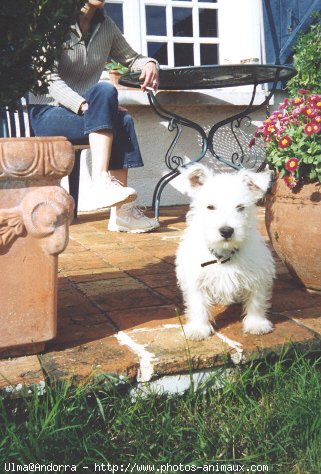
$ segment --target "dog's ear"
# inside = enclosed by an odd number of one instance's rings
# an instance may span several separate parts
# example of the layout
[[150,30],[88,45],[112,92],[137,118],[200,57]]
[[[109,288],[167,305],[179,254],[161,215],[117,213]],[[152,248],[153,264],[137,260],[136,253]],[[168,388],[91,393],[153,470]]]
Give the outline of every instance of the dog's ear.
[[255,197],[256,201],[260,199],[265,195],[269,188],[272,180],[273,172],[269,171],[260,172],[258,173],[246,170],[242,170],[240,173],[242,177],[243,182],[245,182],[251,192]]
[[213,176],[211,171],[205,166],[199,163],[195,163],[197,164],[192,164],[185,167],[180,168],[179,170],[187,185],[186,188],[186,192],[190,195],[194,195],[194,193],[204,185],[208,178]]

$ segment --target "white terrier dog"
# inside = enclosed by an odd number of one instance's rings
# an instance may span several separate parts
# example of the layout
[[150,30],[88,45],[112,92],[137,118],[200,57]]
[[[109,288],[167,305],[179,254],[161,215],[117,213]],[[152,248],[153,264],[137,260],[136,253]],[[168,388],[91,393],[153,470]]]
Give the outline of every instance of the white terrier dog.
[[176,256],[176,272],[179,285],[183,293],[187,316],[187,323],[184,328],[187,339],[199,340],[209,337],[213,330],[210,320],[210,306],[214,304],[229,305],[233,303],[242,303],[244,310],[243,328],[245,333],[264,334],[273,330],[272,323],[267,319],[266,312],[270,305],[273,280],[275,275],[273,259],[270,251],[265,244],[256,226],[256,202],[265,195],[271,180],[271,173],[267,171],[258,173],[242,170],[238,172],[213,175],[209,169],[197,163],[180,171],[187,182],[187,192],[192,198],[191,208],[187,215],[187,227],[183,234]]

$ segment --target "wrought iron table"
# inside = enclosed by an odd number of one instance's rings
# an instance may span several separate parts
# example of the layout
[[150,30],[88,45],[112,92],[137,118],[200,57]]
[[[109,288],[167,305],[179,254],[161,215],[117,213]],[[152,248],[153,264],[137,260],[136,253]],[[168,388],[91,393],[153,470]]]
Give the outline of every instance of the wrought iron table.
[[[296,71],[292,67],[275,65],[243,65],[227,65],[221,66],[215,65],[194,67],[186,67],[162,69],[159,72],[159,85],[158,90],[165,90],[169,91],[180,90],[214,89],[249,85],[253,86],[249,103],[241,112],[213,124],[207,133],[201,125],[165,109],[159,102],[154,91],[148,91],[148,98],[151,106],[155,113],[168,123],[168,130],[177,132],[165,155],[165,163],[170,171],[158,181],[154,191],[153,200],[153,205],[155,212],[155,218],[158,219],[161,194],[166,185],[179,174],[178,167],[199,161],[204,157],[208,150],[215,159],[235,169],[239,169],[246,165],[246,156],[234,129],[240,128],[243,118],[249,119],[249,114],[267,105],[275,91],[276,86],[279,81],[285,82],[295,75]],[[200,149],[200,154],[189,162],[185,164],[183,158],[174,154],[174,149],[182,132],[182,127],[188,127],[195,130],[201,138]],[[233,153],[228,161],[215,150],[215,135],[218,130],[228,124],[236,141],[237,151]],[[119,81],[121,85],[140,89],[142,82],[139,78],[140,74],[135,72],[124,75]],[[257,85],[267,83],[273,83],[261,104],[255,104],[255,99],[257,92]]]

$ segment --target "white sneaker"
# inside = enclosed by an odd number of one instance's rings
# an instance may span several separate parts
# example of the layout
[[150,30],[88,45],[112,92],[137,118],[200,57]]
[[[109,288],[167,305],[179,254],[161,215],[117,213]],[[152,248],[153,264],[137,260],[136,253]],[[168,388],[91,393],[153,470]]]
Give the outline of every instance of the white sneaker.
[[118,204],[127,203],[136,200],[137,196],[137,192],[133,188],[124,186],[115,178],[110,176],[106,173],[102,173],[101,177],[97,183],[94,183],[94,189],[96,208],[112,207]]
[[146,216],[141,208],[136,205],[131,203],[121,206],[116,212],[111,214],[108,225],[108,230],[111,231],[121,232],[136,233],[142,233],[151,231],[159,227],[159,223],[155,219],[151,219]]

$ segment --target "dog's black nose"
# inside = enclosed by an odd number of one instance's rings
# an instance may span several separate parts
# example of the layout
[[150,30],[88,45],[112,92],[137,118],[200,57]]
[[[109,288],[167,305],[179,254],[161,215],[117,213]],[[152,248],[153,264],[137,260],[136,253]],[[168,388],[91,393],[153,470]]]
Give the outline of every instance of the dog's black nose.
[[220,228],[219,231],[222,237],[224,237],[226,239],[230,238],[233,234],[234,233],[234,229],[232,227],[228,226],[224,226]]

